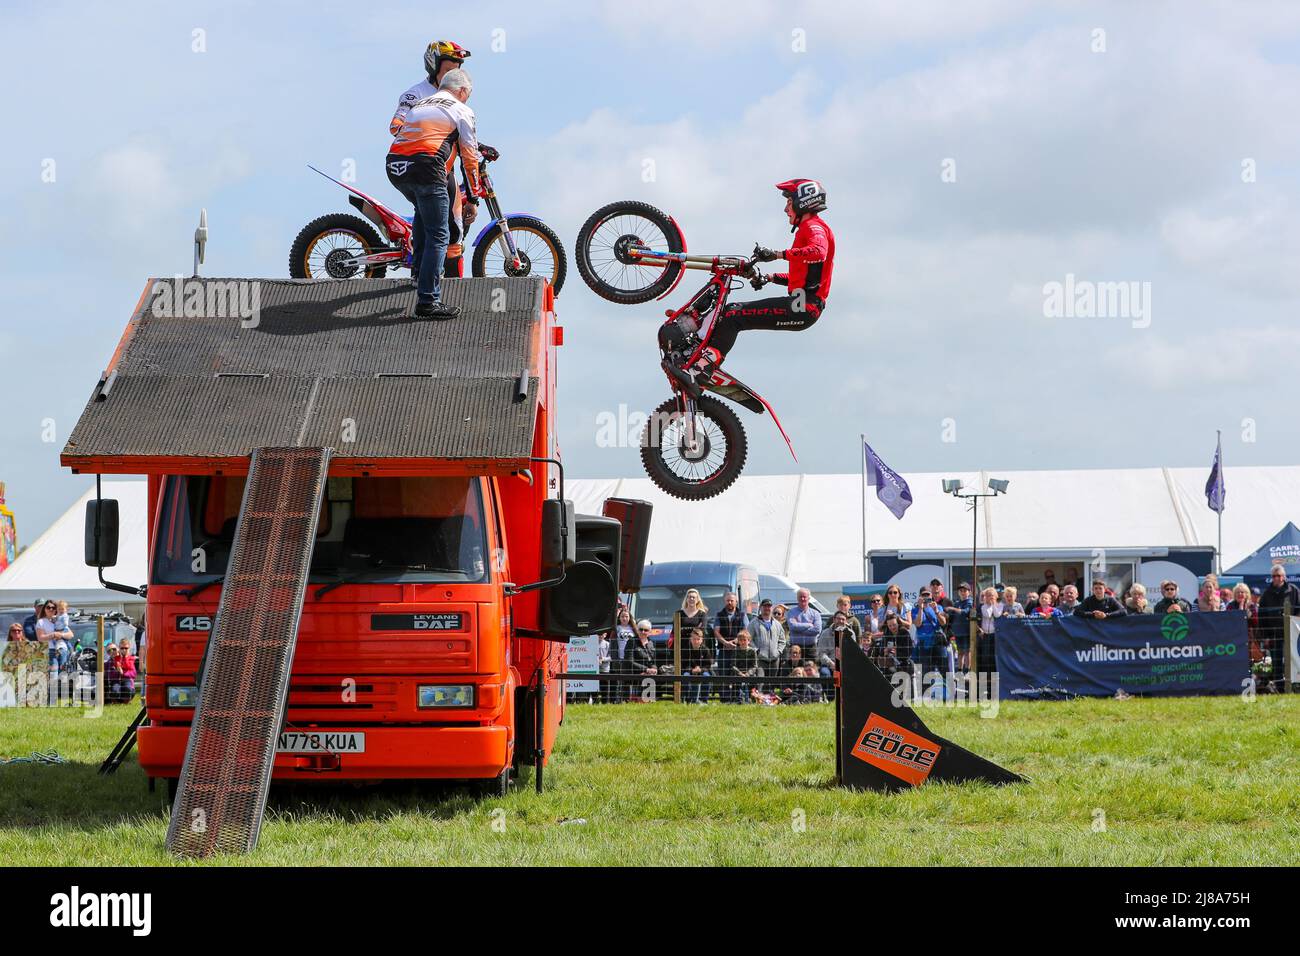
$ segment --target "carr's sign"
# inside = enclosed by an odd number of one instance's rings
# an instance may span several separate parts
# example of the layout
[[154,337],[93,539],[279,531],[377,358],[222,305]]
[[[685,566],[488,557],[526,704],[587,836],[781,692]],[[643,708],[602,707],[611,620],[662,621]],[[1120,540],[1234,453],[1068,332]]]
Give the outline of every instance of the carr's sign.
[[464,615],[459,612],[426,612],[424,613],[380,614],[371,614],[371,631],[459,631],[464,629]]

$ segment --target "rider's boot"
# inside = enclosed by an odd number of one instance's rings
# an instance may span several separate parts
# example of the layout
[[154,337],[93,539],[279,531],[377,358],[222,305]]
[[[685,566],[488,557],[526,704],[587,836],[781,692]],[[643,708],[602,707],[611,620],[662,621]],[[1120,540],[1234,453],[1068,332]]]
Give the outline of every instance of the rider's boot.
[[711,347],[705,347],[697,361],[687,370],[692,374],[697,385],[704,386],[709,382],[714,372],[722,363],[725,356],[718,349]]

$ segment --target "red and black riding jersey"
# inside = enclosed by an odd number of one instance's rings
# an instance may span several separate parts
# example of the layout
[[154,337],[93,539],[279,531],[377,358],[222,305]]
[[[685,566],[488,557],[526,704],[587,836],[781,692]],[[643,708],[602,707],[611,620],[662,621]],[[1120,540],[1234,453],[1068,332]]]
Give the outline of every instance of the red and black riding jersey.
[[831,228],[818,216],[814,214],[802,219],[797,228],[791,247],[783,252],[783,258],[790,262],[790,272],[774,274],[771,278],[775,283],[787,285],[790,290],[804,289],[808,303],[819,311],[823,308],[830,290],[835,250],[835,241]]

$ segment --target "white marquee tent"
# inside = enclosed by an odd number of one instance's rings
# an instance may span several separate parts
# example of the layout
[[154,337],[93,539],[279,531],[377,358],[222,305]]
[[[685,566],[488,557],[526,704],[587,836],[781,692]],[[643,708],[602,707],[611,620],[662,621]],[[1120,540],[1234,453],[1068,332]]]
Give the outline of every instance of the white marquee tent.
[[[102,587],[95,568],[84,565],[84,518],[87,501],[94,497],[94,484],[40,536],[28,545],[15,561],[0,575],[0,607],[29,606],[37,599],[66,599],[71,606],[87,610],[124,610],[133,617],[144,609],[143,599]],[[107,579],[130,585],[144,583],[146,579],[146,533],[147,485],[146,481],[102,480],[102,495],[119,501],[119,550],[117,567],[104,572]]]
[[[969,547],[973,523],[963,504],[942,493],[941,478],[961,477],[968,487],[994,477],[1010,480],[1009,493],[981,504],[978,537],[980,549],[1019,549],[1030,552],[1072,548],[1131,548],[1216,544],[1216,515],[1205,506],[1206,468],[1056,471],[997,471],[981,474],[906,473],[915,502],[901,521],[894,518],[867,488],[867,547],[871,550],[955,551]],[[649,500],[655,507],[647,559],[743,560],[801,581],[853,582],[862,576],[862,498],[859,474],[744,476],[727,493],[704,503],[682,502],[662,494],[645,478],[568,480],[565,491],[581,513],[598,513],[605,498],[615,496]],[[130,596],[103,589],[83,560],[84,503],[94,493],[92,488],[48,529],[0,577],[0,607],[28,604],[38,597],[63,597],[75,606],[112,608],[131,604]],[[1227,467],[1222,565],[1227,567],[1244,557],[1289,521],[1300,523],[1300,467]],[[104,481],[104,496],[120,499],[121,541],[119,564],[108,577],[129,585],[146,580],[145,528],[146,488],[144,481]]]

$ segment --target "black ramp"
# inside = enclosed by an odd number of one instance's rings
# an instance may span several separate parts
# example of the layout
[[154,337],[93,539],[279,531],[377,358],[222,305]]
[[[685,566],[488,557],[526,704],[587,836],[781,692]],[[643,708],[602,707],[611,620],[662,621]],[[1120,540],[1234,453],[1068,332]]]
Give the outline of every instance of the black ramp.
[[[541,278],[456,279],[444,284],[444,300],[462,309],[456,322],[429,322],[410,318],[416,290],[403,279],[360,279],[341,282],[201,278],[182,281],[197,300],[181,314],[169,306],[183,296],[173,280],[153,279],[131,320],[112,382],[96,389],[69,438],[63,455],[76,460],[104,458],[157,466],[160,459],[246,459],[256,447],[333,446],[335,459],[407,458],[520,460],[531,456],[541,391],[535,371],[545,323],[546,285]],[[230,287],[258,309],[248,320],[229,314]]]
[[327,448],[263,448],[254,450],[219,604],[202,671],[197,703],[165,845],[174,854],[191,857],[248,852],[256,846],[270,783],[278,736],[282,727],[297,632],[331,451]]
[[959,782],[978,781],[994,784],[1021,783],[1025,779],[933,733],[896,692],[894,686],[870,660],[854,640],[841,642],[841,687],[836,706],[840,784],[846,787],[891,792],[906,790],[929,781]]

